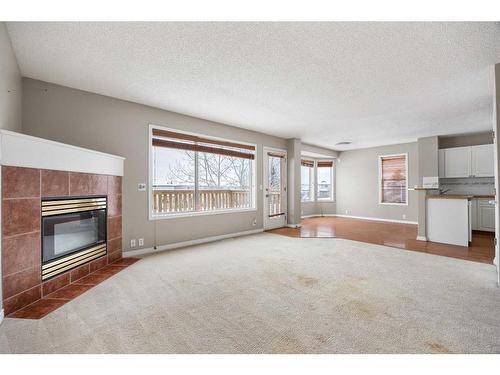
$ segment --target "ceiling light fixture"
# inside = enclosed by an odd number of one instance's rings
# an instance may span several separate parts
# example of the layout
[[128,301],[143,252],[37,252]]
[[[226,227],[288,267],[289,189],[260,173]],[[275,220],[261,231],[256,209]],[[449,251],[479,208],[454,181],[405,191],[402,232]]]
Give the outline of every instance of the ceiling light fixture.
[[336,143],[336,146],[350,145],[352,142],[348,141],[342,141],[344,142],[340,142]]

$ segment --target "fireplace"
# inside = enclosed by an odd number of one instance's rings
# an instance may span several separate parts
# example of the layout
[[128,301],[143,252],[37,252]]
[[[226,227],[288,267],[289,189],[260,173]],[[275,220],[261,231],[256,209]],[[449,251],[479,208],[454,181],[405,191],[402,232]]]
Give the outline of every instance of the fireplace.
[[106,232],[107,214],[107,196],[98,196],[94,197],[69,197],[41,201],[42,258],[42,280],[46,280],[107,254]]

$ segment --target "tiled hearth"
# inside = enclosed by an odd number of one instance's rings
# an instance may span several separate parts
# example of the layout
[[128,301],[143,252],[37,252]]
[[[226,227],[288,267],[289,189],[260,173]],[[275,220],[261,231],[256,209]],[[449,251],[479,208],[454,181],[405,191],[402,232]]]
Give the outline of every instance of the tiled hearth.
[[[3,307],[6,315],[21,317],[21,310],[30,304],[49,312],[65,303],[73,297],[82,293],[100,280],[104,280],[106,276],[116,273],[134,260],[122,261],[122,221],[121,214],[122,178],[117,176],[6,166],[2,166],[2,267]],[[108,197],[107,220],[107,254],[49,280],[41,282],[41,199],[51,197],[82,196],[93,196],[102,195]]]
[[134,258],[124,258],[117,261],[86,275],[66,286],[46,295],[42,298],[31,304],[9,315],[10,318],[33,319],[40,319],[55,310],[97,285],[139,260]]

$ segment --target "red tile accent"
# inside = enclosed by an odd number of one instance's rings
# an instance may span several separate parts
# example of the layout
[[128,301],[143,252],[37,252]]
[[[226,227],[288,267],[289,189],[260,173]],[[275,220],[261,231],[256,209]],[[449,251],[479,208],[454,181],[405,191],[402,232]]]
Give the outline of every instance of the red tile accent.
[[40,198],[26,199],[22,199],[10,199],[2,201],[2,232],[4,237],[25,233],[35,232],[40,230]]
[[73,282],[83,277],[88,275],[90,273],[90,269],[89,264],[84,264],[84,265],[77,268],[71,271],[70,274],[71,282]]
[[100,268],[104,267],[108,262],[108,260],[106,256],[104,256],[102,257],[97,259],[90,262],[89,263],[89,270],[91,273],[95,271]]
[[120,176],[108,176],[108,194],[113,195],[121,195],[122,193],[122,177]]
[[11,237],[4,238],[2,245],[2,263],[3,275],[4,277],[31,267],[40,267],[41,260],[40,237],[40,231]]
[[90,285],[86,285],[75,283],[73,283],[47,296],[47,298],[71,300],[82,294],[86,291],[93,287]]
[[13,297],[4,299],[3,305],[4,309],[5,315],[7,315],[28,305],[32,303],[41,298],[41,286],[39,285],[35,287],[17,295]]
[[108,194],[108,208],[108,217],[119,216],[121,216],[122,212],[122,197],[123,196],[119,195],[110,194],[109,196]]
[[107,236],[108,240],[116,238],[121,237],[122,231],[122,220],[121,216],[116,216],[118,217],[108,217],[107,226]]
[[99,284],[107,279],[113,275],[109,274],[97,274],[93,273],[77,281],[75,284],[88,285],[95,285]]
[[8,298],[25,291],[41,283],[41,272],[40,267],[33,267],[4,277],[3,278],[3,298]]
[[108,255],[108,263],[112,263],[118,261],[122,258],[122,254],[121,251],[119,251],[109,254]]
[[122,239],[123,238],[119,237],[108,241],[108,253],[114,253],[118,251],[122,252]]
[[70,195],[107,195],[107,176],[103,175],[92,174],[82,173],[70,172]]
[[114,262],[111,264],[109,265],[116,266],[128,266],[135,263],[141,259],[139,258],[122,258],[121,260]]
[[112,276],[113,275],[119,272],[123,269],[123,267],[117,266],[108,265],[94,272],[94,274],[103,274]]
[[[80,279],[76,282],[56,291],[41,299],[33,303],[29,302],[25,297],[21,302],[26,303],[20,307],[12,305],[14,297],[6,302],[12,304],[6,306],[6,311],[9,315],[8,318],[40,319],[60,307],[66,303],[82,294],[96,285],[102,282],[139,260],[136,258],[128,258],[108,266],[104,267],[102,273],[93,273]],[[36,292],[32,297],[37,299]],[[26,306],[25,309],[21,307]]]
[[8,318],[34,319],[40,319],[67,303],[70,300],[56,299],[51,299],[43,298],[26,307],[11,314]]
[[70,275],[68,272],[63,274],[42,283],[42,295],[45,296],[58,290],[70,284]]
[[2,168],[2,198],[27,198],[40,197],[40,169],[4,166]]
[[41,193],[42,197],[69,196],[69,172],[65,171],[47,170],[41,170]]

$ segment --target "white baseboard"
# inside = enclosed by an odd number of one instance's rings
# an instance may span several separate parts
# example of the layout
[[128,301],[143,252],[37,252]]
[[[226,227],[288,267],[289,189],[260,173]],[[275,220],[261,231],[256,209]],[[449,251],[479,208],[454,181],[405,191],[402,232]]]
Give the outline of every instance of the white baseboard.
[[4,309],[1,309],[0,312],[0,324],[3,322],[4,318]]
[[339,214],[325,214],[321,215],[317,215],[307,216],[310,217],[324,217],[328,216],[333,217],[338,217],[349,218],[365,220],[376,221],[388,222],[397,223],[407,224],[418,225],[418,222],[414,221],[402,220],[390,219],[371,217],[358,216]]
[[213,236],[199,239],[186,241],[163,245],[157,246],[156,249],[152,247],[128,251],[122,253],[123,257],[131,257],[144,255],[169,250],[185,247],[217,241],[226,239],[254,234],[263,232],[265,230],[262,228],[258,229],[240,232],[231,233],[217,236]]
[[416,240],[423,241],[427,241],[427,237],[425,236],[417,236]]
[[301,227],[301,224],[287,224],[286,226],[290,228],[292,228],[296,229]]

